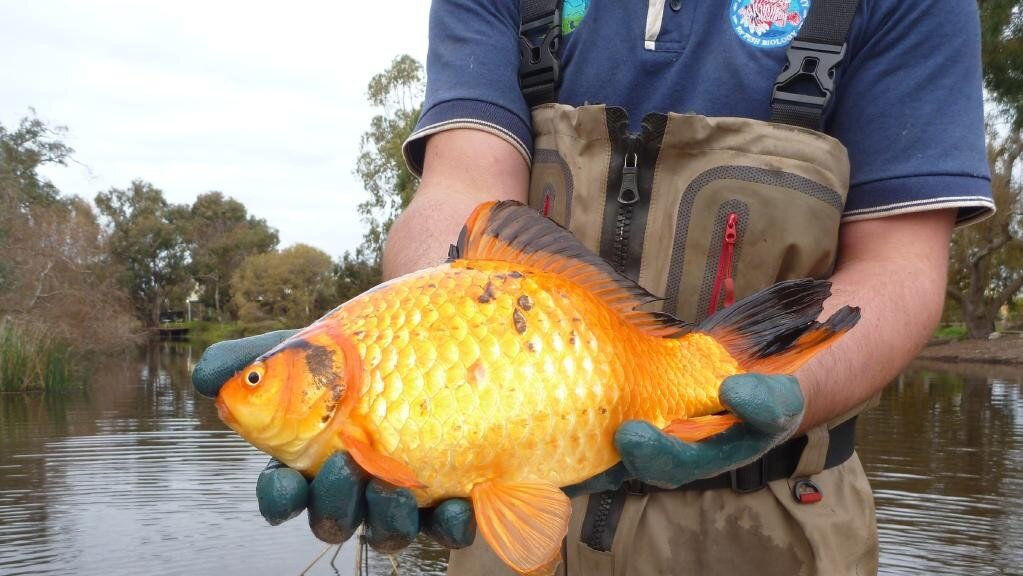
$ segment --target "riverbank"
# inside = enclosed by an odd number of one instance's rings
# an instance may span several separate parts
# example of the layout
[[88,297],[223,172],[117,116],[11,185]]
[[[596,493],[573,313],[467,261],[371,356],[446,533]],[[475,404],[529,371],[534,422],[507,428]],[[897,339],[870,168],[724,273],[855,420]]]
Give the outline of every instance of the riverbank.
[[995,364],[1023,365],[1023,336],[1017,335],[1004,334],[995,340],[963,340],[931,343],[918,355],[919,359],[942,362],[965,362]]

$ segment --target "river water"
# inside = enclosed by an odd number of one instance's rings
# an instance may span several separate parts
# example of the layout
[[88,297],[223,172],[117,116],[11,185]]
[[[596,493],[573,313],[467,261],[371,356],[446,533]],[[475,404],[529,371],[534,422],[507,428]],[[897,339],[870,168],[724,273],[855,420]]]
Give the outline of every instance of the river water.
[[[213,403],[193,393],[188,372],[198,353],[182,345],[163,345],[113,363],[98,373],[87,390],[62,397],[0,394],[0,575],[31,574],[127,575],[132,574],[298,575],[325,547],[309,534],[304,516],[272,529],[259,518],[254,495],[254,482],[267,459],[219,423]],[[1023,368],[928,365],[917,363],[886,390],[879,407],[863,416],[859,427],[860,453],[875,488],[882,553],[882,574],[1023,574]],[[424,542],[418,542],[396,559],[402,575],[443,574],[445,553]],[[346,544],[336,559],[337,573],[327,562],[333,550],[308,573],[354,575],[355,545]],[[370,575],[391,574],[390,559],[370,553]]]

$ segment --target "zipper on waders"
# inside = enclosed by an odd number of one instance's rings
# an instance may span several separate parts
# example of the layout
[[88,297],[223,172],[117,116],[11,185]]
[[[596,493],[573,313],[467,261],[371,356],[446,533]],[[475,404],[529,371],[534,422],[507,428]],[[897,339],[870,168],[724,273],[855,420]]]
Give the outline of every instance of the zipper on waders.
[[728,307],[734,303],[734,280],[732,276],[733,259],[736,245],[738,241],[738,225],[739,221],[737,213],[733,212],[728,214],[717,271],[707,315],[712,315],[717,311],[719,299],[724,291],[724,298],[723,307]]
[[[615,227],[613,233],[613,245],[610,262],[613,268],[620,273],[625,274],[628,261],[630,242],[635,205],[641,200],[637,177],[639,153],[634,151],[627,153],[624,157],[620,174],[616,208]],[[630,149],[639,148],[632,143],[636,136],[630,134],[627,141]]]

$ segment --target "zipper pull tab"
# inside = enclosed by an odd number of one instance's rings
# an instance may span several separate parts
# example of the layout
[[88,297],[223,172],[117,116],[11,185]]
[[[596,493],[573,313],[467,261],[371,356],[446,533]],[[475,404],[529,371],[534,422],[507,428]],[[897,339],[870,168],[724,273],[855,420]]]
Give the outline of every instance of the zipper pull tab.
[[629,205],[638,202],[640,198],[638,190],[637,174],[638,158],[638,154],[633,153],[626,156],[622,171],[622,175],[621,184],[617,199],[620,204]]
[[726,223],[726,229],[724,239],[727,244],[733,245],[736,243],[738,234],[737,230],[738,214],[736,213],[730,213]]
[[737,225],[738,221],[738,213],[730,213],[726,225],[725,237],[726,249],[726,265],[724,279],[724,306],[729,308],[734,302],[735,288],[731,270],[734,256],[734,248],[737,241],[738,235]]

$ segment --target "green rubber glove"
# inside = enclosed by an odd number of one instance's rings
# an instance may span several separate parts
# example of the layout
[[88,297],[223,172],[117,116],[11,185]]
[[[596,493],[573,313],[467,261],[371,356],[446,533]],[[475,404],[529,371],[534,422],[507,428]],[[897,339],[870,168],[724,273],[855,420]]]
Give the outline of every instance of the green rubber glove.
[[[433,509],[419,510],[410,490],[395,487],[371,477],[348,454],[336,453],[328,458],[315,478],[310,483],[298,472],[273,459],[257,479],[257,498],[261,514],[271,525],[277,525],[298,515],[307,508],[311,531],[324,542],[339,543],[351,537],[360,524],[366,522],[368,543],[380,552],[393,553],[407,546],[421,530],[447,548],[460,548],[470,545],[475,537],[475,521],[469,501],[459,499],[446,500]],[[215,397],[226,380],[268,350],[298,331],[291,330],[273,332],[243,339],[221,342],[208,348],[192,372],[193,386],[203,395]]]

